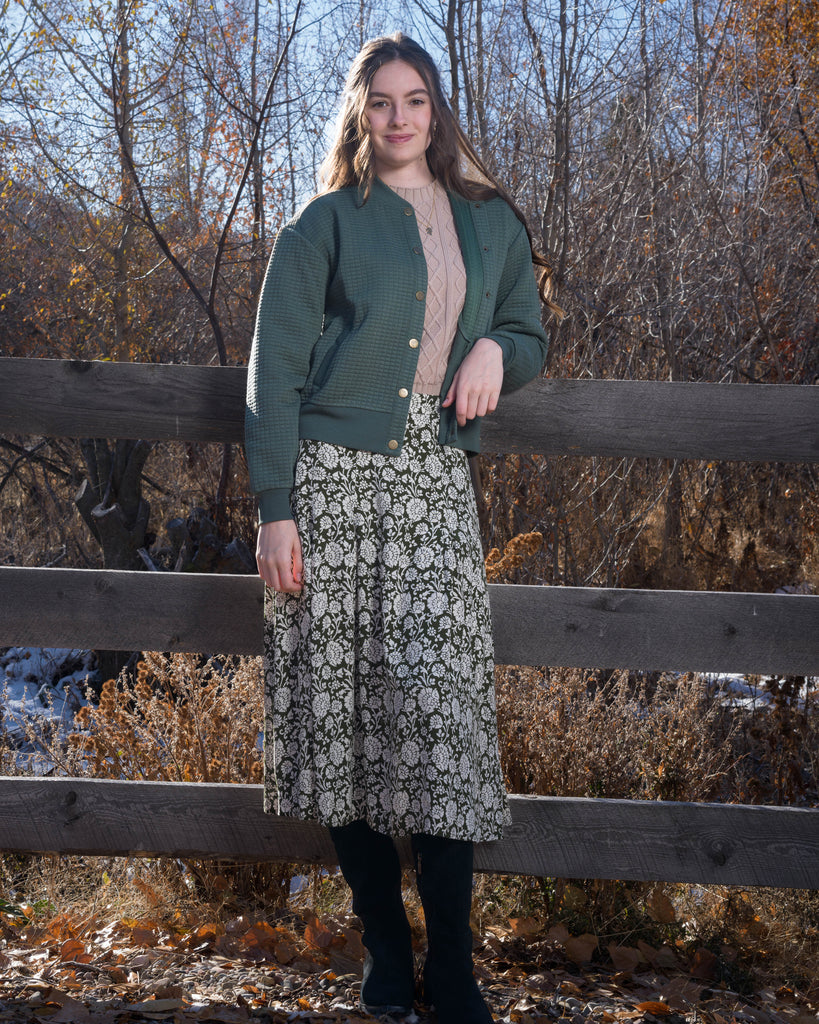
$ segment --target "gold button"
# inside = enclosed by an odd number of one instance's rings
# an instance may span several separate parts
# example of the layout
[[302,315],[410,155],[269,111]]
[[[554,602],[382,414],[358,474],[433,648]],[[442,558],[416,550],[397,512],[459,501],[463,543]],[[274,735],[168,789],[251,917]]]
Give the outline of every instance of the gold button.
[[424,299],[424,292],[422,291],[417,291],[415,294],[416,299],[420,301]]
[[412,338],[409,342],[409,346],[412,348],[416,348],[419,346],[419,342],[417,338]]
[[393,450],[397,449],[398,445],[398,441],[393,439],[388,442],[388,445],[389,449]]
[[404,398],[408,397],[409,391],[405,388],[403,387],[399,389],[398,393],[399,397]]
[[413,212],[413,211],[412,207],[406,207],[403,212],[407,216],[412,216]]
[[417,255],[420,255],[422,251],[420,247],[416,246],[414,247],[413,248],[413,253]]

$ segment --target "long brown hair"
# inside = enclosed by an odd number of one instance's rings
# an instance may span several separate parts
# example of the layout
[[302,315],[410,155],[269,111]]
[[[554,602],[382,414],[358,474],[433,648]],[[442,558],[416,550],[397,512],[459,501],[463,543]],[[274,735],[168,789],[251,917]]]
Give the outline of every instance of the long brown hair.
[[440,74],[430,55],[414,41],[400,32],[393,35],[377,38],[366,43],[353,61],[346,78],[344,100],[334,141],[320,169],[325,192],[352,186],[359,187],[366,203],[375,175],[366,106],[373,78],[382,65],[398,60],[412,67],[423,79],[431,99],[433,128],[426,156],[431,173],[446,189],[457,193],[469,200],[487,200],[499,195],[508,203],[525,228],[532,253],[532,262],[538,269],[538,288],[543,304],[558,317],[565,315],[553,300],[554,288],[553,271],[549,260],[535,248],[527,222],[522,212],[493,174],[488,170],[453,114],[442,88]]

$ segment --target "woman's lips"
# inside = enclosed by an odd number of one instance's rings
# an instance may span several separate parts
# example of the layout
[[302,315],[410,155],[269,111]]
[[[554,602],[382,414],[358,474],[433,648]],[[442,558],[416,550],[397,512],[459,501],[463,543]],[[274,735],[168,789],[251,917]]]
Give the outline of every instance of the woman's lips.
[[398,143],[405,142],[411,140],[412,135],[386,135],[386,140],[391,143]]

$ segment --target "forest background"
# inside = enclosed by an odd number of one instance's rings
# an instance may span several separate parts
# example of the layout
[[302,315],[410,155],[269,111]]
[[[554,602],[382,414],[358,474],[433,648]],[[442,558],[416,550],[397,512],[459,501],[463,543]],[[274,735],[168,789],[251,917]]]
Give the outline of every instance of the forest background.
[[[248,358],[257,295],[275,231],[318,187],[316,174],[338,106],[344,71],[364,39],[401,27],[438,59],[453,107],[485,162],[507,183],[553,263],[565,321],[552,324],[547,373],[552,377],[803,384],[819,383],[819,23],[812,0],[553,0],[354,3],[168,0],[3,0],[0,28],[0,353],[10,356],[243,365]],[[815,592],[819,582],[819,504],[815,467],[619,459],[483,458],[484,536],[492,580],[550,584]],[[750,712],[729,706],[707,678],[504,668],[498,671],[501,738],[508,785],[513,792],[813,804],[817,802],[815,693],[804,679],[756,680],[769,699]],[[242,453],[229,447],[11,437],[0,440],[0,557],[5,564],[252,572],[253,512]],[[778,943],[794,976],[816,958],[819,909],[806,898],[748,899],[728,892],[693,901],[679,890],[680,909],[665,924],[676,940],[721,943],[727,933],[759,961]],[[145,742],[152,678],[174,672],[152,660],[118,684],[132,699],[133,721],[114,723],[111,699],[86,714],[82,768],[103,772],[137,720]],[[547,914],[624,938],[635,928],[636,889],[586,886],[583,900],[546,881],[537,891]],[[227,753],[178,769],[184,778],[232,777]],[[133,773],[172,778],[165,737]],[[649,720],[633,713],[638,696],[655,709]],[[174,706],[195,700],[181,679]]]

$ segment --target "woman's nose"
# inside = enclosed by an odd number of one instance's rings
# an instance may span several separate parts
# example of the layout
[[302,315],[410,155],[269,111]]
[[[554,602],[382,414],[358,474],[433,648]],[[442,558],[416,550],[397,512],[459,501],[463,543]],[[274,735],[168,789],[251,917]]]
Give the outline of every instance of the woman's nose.
[[392,122],[395,124],[403,124],[406,122],[406,118],[403,107],[398,105],[393,108]]

